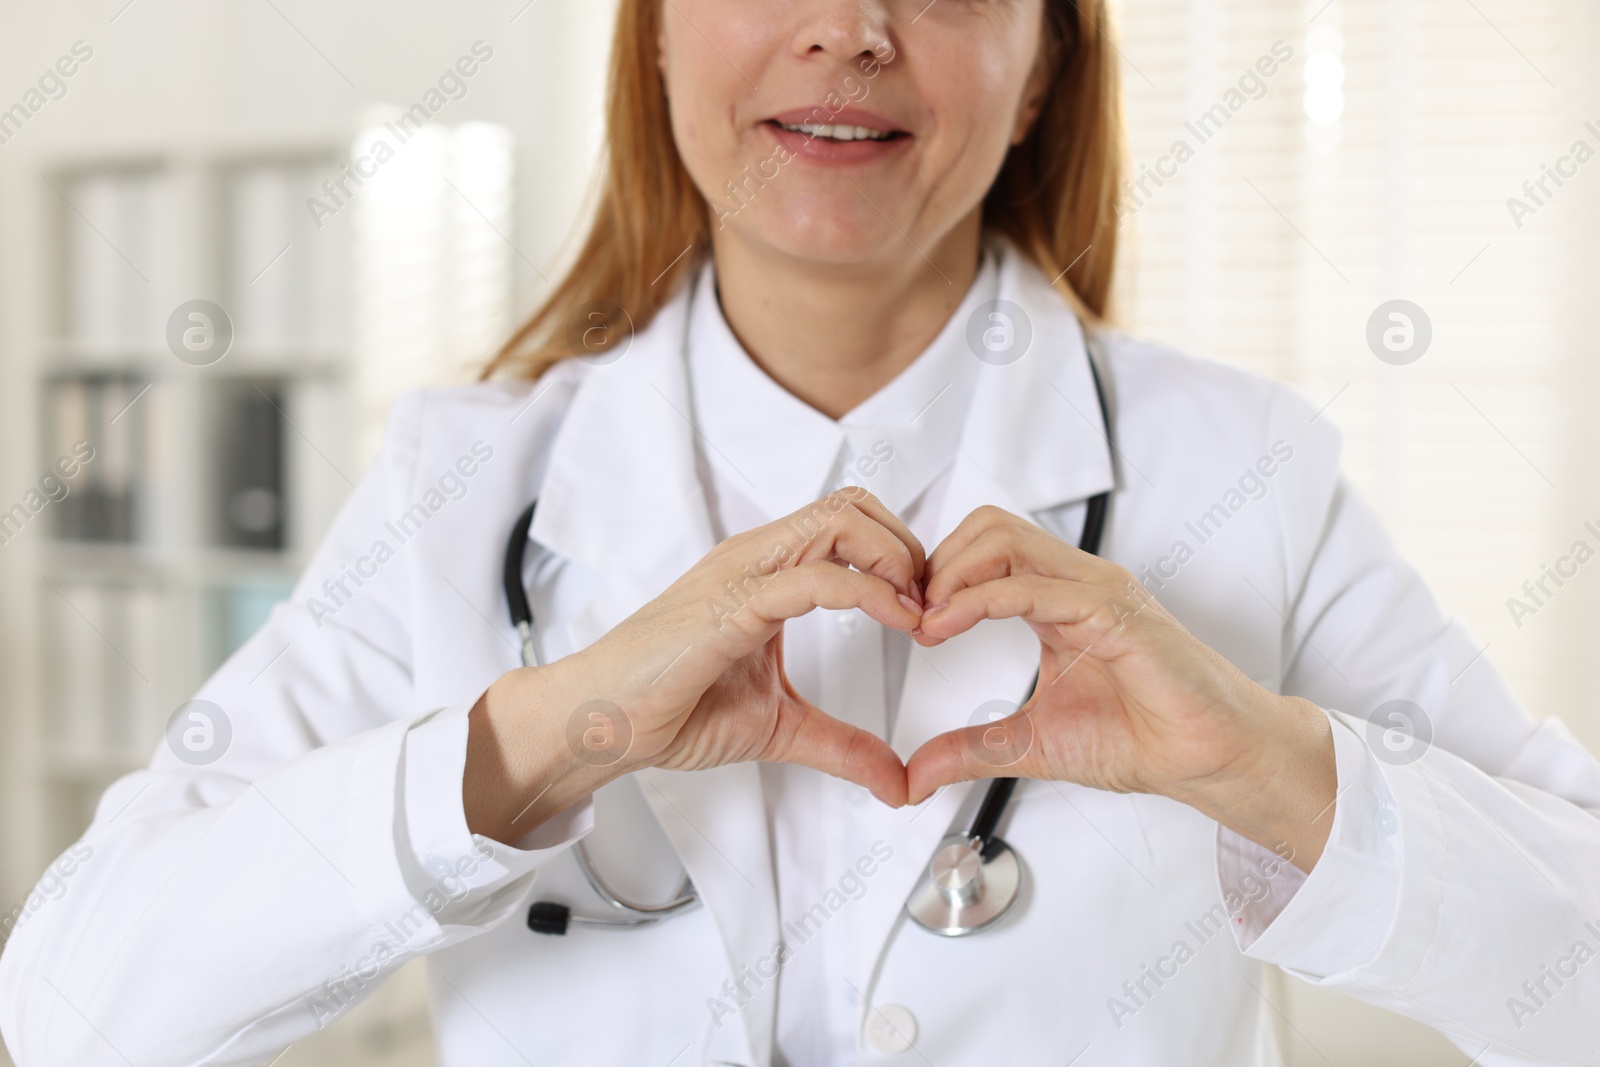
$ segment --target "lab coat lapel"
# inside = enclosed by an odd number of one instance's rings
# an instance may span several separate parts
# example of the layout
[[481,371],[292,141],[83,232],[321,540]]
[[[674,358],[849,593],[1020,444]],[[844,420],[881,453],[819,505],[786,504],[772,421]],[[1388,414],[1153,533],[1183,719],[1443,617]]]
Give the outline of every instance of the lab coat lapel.
[[682,356],[686,295],[681,294],[665,307],[617,363],[587,367],[553,446],[530,537],[544,547],[603,575],[601,589],[570,623],[574,647],[584,648],[663,590],[715,544],[705,497],[697,476],[686,372]]
[[[1006,366],[985,366],[980,376],[930,551],[975,509],[989,504],[1034,521],[1043,510],[1083,500],[1114,486],[1111,452],[1095,391],[1082,330],[1074,313],[1037,270],[1009,248],[1002,264],[1000,297],[1020,307],[1032,326],[1034,340],[1024,357]],[[992,700],[1022,704],[1039,663],[1039,640],[1023,620],[988,621],[937,647],[911,649],[891,744],[903,760],[935,735],[977,722],[981,707]],[[850,981],[867,992],[907,897],[943,835],[966,826],[952,824],[958,815],[970,821],[974,790],[987,789],[987,780],[947,787],[917,809],[870,808],[874,837],[884,839],[894,851],[864,899],[866,940]]]
[[[689,389],[683,351],[689,290],[686,286],[616,363],[588,368],[554,445],[530,537],[540,544],[603,575],[603,586],[570,624],[574,648],[585,648],[667,587],[715,545],[709,507],[697,473]],[[780,938],[762,789],[757,764],[747,763],[700,772],[640,771],[641,788],[717,925],[732,975],[754,969]],[[767,982],[739,1013],[752,1048],[744,1050],[737,1025],[713,1030],[712,1053],[766,1067],[775,1017],[775,983]]]

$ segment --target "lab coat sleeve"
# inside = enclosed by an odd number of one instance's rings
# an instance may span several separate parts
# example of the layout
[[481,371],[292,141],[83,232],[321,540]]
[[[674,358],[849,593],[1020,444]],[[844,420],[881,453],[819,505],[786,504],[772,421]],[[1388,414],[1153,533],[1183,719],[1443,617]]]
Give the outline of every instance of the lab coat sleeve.
[[[1338,783],[1328,848],[1308,876],[1282,863],[1271,874],[1272,887],[1246,906],[1233,928],[1243,951],[1303,978],[1433,1025],[1481,1063],[1600,1063],[1600,854],[1600,766],[1557,719],[1535,722],[1461,624],[1445,617],[1419,576],[1403,561],[1366,506],[1337,475],[1337,448],[1308,443],[1309,462],[1279,504],[1290,548],[1284,572],[1285,689],[1323,707],[1333,730]],[[1222,830],[1217,840],[1224,893],[1250,871],[1266,874],[1271,854]],[[1309,418],[1309,407],[1285,404],[1283,420]]]
[[409,732],[405,772],[406,820],[411,854],[424,874],[424,885],[439,892],[435,919],[442,923],[486,928],[498,924],[525,896],[534,871],[554,851],[570,845],[594,828],[593,804],[589,801],[574,805],[537,826],[513,848],[468,831],[462,798],[468,728],[466,719],[475,701],[462,703],[425,718]]
[[[1219,887],[1235,919],[1234,931],[1241,948],[1258,953],[1273,946],[1258,940],[1290,903],[1318,918],[1295,929],[1293,943],[1281,945],[1272,962],[1301,974],[1311,970],[1329,973],[1357,965],[1375,955],[1393,922],[1398,901],[1402,857],[1395,803],[1359,728],[1344,715],[1329,714],[1338,783],[1335,803],[1322,816],[1332,824],[1318,867],[1324,873],[1307,887],[1308,876],[1292,863],[1290,849],[1269,850],[1220,825],[1217,831]],[[1282,937],[1291,923],[1274,926],[1275,936]]]
[[[26,1067],[263,1065],[367,996],[404,962],[480,933],[512,914],[540,865],[590,828],[589,802],[558,815],[513,848],[469,834],[461,805],[467,714],[476,696],[444,709],[417,708],[411,673],[408,578],[404,563],[374,558],[386,518],[403,510],[413,489],[422,395],[397,403],[383,450],[347,503],[289,603],[277,607],[266,625],[204,685],[197,697],[214,730],[214,748],[180,758],[181,744],[159,746],[150,766],[110,786],[87,833],[46,875],[41,905],[16,926],[0,960],[0,1029],[15,1060]],[[319,583],[346,565],[367,577],[335,596]]]

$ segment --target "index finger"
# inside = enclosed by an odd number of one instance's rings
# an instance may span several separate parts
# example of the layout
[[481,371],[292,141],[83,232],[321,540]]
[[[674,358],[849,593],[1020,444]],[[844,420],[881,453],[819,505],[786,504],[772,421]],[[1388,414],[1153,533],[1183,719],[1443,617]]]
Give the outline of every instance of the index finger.
[[960,590],[1014,574],[1034,574],[1086,583],[1115,584],[1125,575],[1118,565],[1081,549],[1032,524],[1020,521],[1014,524],[994,523],[958,547],[955,533],[937,548],[926,587],[928,604],[943,604]]
[[[876,530],[886,534],[899,544],[906,552],[910,568],[909,585],[915,598],[920,601],[920,582],[926,570],[926,554],[921,542],[899,518],[870,492],[858,486],[846,486],[793,513],[777,525],[798,526],[810,533],[805,521],[816,519],[819,509],[825,512],[818,529],[826,532],[824,537],[812,541],[817,544],[825,542],[842,546],[850,541],[852,532],[870,542],[877,539],[872,531]],[[888,574],[882,574],[893,582],[897,580]],[[855,559],[850,559],[853,565],[861,566]]]
[[860,486],[848,486],[839,490],[858,509],[890,530],[904,543],[911,554],[913,563],[913,576],[920,581],[925,572],[927,559],[924,547],[908,526],[873,494]]
[[928,562],[930,572],[936,574],[955,556],[962,552],[975,540],[991,530],[1018,524],[1033,525],[1026,520],[994,505],[984,505],[970,512],[936,547]]

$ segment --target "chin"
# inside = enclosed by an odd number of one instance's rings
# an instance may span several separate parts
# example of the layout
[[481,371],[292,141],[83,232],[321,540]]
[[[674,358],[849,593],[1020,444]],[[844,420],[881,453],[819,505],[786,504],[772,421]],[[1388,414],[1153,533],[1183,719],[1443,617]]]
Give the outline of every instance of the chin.
[[841,204],[832,198],[823,203],[790,198],[751,203],[739,216],[726,218],[727,227],[743,241],[792,258],[840,267],[868,263],[891,257],[895,244],[904,245],[904,240],[879,213],[852,191],[853,204]]

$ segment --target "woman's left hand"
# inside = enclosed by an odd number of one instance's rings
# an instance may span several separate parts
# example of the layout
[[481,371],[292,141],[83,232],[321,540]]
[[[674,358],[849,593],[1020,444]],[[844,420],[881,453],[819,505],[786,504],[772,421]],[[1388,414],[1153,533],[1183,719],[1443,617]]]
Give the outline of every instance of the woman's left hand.
[[1308,872],[1319,857],[1331,823],[1336,787],[1332,738],[1327,719],[1314,704],[1267,691],[1187,631],[1127,570],[1057,539],[1033,524],[996,507],[974,510],[927,560],[923,623],[914,635],[922,646],[938,645],[986,619],[1020,617],[1029,623],[1041,642],[1040,678],[1032,699],[1008,719],[940,734],[919,748],[907,763],[910,800],[916,804],[944,784],[971,779],[1008,776],[1063,780],[1103,790],[1160,794],[1187,803],[1253,841],[1286,855]]

